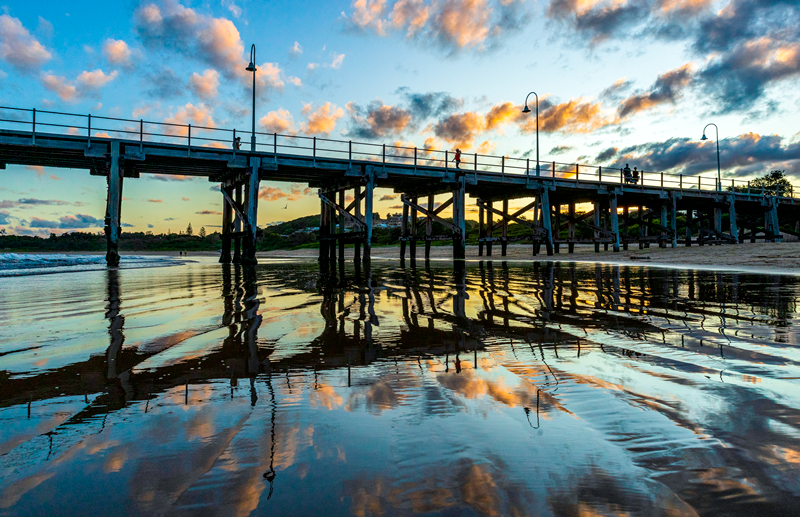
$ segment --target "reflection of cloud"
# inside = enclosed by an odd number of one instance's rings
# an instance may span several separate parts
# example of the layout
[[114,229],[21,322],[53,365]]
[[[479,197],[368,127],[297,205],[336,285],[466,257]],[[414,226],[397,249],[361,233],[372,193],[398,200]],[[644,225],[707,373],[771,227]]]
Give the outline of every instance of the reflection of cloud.
[[341,407],[343,403],[343,397],[337,393],[331,385],[320,384],[318,388],[309,392],[309,399],[312,406],[319,407],[324,407],[330,410],[337,409]]

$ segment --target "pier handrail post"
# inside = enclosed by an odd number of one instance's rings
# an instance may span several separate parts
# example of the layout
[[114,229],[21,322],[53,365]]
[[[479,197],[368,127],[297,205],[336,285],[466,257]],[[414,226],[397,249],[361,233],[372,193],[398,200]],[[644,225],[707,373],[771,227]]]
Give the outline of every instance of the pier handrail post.
[[348,143],[348,159],[349,165],[351,168],[352,164],[352,140],[349,140]]
[[502,182],[505,182],[505,156],[501,157],[501,170]]
[[529,177],[529,171],[530,173],[529,167],[530,163],[529,165],[530,160],[528,157],[526,160],[526,182]]
[[679,187],[682,191],[683,187],[683,177],[682,173],[680,174],[679,175]]
[[233,132],[233,156],[235,159],[236,153],[236,130],[234,127]]
[[623,169],[620,169],[620,183],[623,184],[624,184],[624,182]]
[[418,149],[415,145],[414,152],[414,158],[413,156],[414,162],[414,171],[416,174],[417,170],[417,161]]
[[474,175],[476,183],[477,185],[477,181],[478,161],[478,154],[476,151],[475,155],[474,162]]
[[664,186],[664,174],[665,173],[661,172],[661,187],[663,190]]
[[383,144],[382,151],[382,155],[383,169],[385,172],[386,156],[386,144]]
[[87,147],[91,149],[91,114],[88,114],[88,123],[87,130],[88,140]]
[[748,181],[748,195],[752,194],[751,193],[751,183],[749,179]]
[[36,145],[36,110],[37,109],[33,108],[32,113],[33,113],[32,118],[32,145]]
[[598,183],[602,183],[602,166],[599,166],[598,169]]
[[143,153],[143,119],[140,119],[140,153]]
[[579,181],[579,165],[580,164],[576,163],[576,185]]
[[277,163],[277,134],[275,131],[273,134],[273,153],[276,161]]
[[188,124],[188,134],[187,149],[189,155],[191,151],[191,124]]
[[316,142],[317,138],[315,135],[313,138],[312,149],[313,165],[316,166]]
[[448,154],[448,150],[445,150],[445,169],[447,174],[449,166],[448,161],[449,159]]
[[556,175],[555,177],[556,171],[556,163],[554,160],[552,163],[552,175],[553,183],[555,186]]

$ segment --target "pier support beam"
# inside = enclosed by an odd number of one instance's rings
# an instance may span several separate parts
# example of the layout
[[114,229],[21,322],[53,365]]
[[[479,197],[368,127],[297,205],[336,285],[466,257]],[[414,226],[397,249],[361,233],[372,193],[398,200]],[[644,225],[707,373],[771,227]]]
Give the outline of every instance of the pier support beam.
[[121,165],[120,150],[120,145],[119,141],[112,141],[110,145],[111,147],[111,156],[108,179],[107,209],[105,220],[105,231],[107,239],[107,250],[106,259],[108,267],[118,267],[120,260],[118,248],[118,242],[121,231],[121,210],[123,175],[124,171]]
[[549,256],[553,256],[553,232],[551,218],[551,209],[549,191],[548,187],[544,186],[541,193],[541,204],[542,224],[545,231],[545,244],[548,257]]
[[[243,223],[242,219],[238,212],[236,212],[234,220],[234,233],[237,235],[234,239],[234,250],[233,263],[241,263],[241,245],[242,241],[240,237]],[[238,207],[242,206],[242,184],[238,184],[234,187],[235,195],[234,201]]]
[[[426,217],[425,226],[425,233],[426,237],[425,246],[425,260],[430,261],[431,240],[433,233],[433,219],[430,217]],[[434,205],[434,195],[429,193],[428,197],[427,206],[428,210],[432,210]]]
[[628,244],[627,239],[628,241],[629,227],[630,227],[629,222],[629,208],[627,204],[623,207],[624,234],[625,239],[622,244],[624,252],[628,250]]
[[251,157],[250,162],[251,170],[248,176],[248,181],[246,190],[247,198],[245,229],[247,235],[244,240],[244,254],[243,261],[247,263],[253,264],[257,263],[256,256],[257,220],[257,214],[259,187],[260,183],[259,174],[259,170],[261,163],[261,158],[257,157]]
[[219,263],[231,263],[231,240],[232,218],[233,210],[226,198],[226,196],[232,199],[233,195],[233,189],[222,184],[220,189],[224,192],[223,197],[222,233],[222,245]]
[[[593,203],[594,208],[593,213],[593,223],[595,227],[600,228],[601,224],[601,204],[599,200],[595,200]],[[598,241],[600,237],[600,232],[598,229],[594,229],[593,235],[595,240],[594,245],[595,253],[599,253],[600,249],[600,244]]]
[[671,247],[676,248],[678,244],[677,214],[677,195],[674,191],[670,196],[669,211],[669,227],[671,231]]
[[484,248],[484,243],[482,239],[487,235],[485,235],[484,218],[484,209],[482,204],[482,200],[478,199],[479,213],[479,222],[478,245],[478,256],[483,256]]
[[728,208],[730,224],[729,227],[731,236],[734,240],[735,245],[740,243],[738,226],[737,222],[737,218],[735,206],[735,196],[731,195],[732,196],[728,196]]
[[374,173],[370,171],[366,175],[365,196],[364,222],[365,226],[364,251],[363,261],[365,269],[369,270],[371,262],[371,246],[373,229],[374,201],[374,185],[375,187]]
[[[669,227],[668,220],[668,207],[667,203],[661,203],[661,212],[659,220],[660,225],[665,228]],[[659,241],[659,248],[667,248],[667,242],[669,230],[667,229],[661,231],[661,237]]]
[[611,231],[612,231],[614,235],[613,252],[620,252],[620,239],[618,209],[618,202],[616,193],[611,195],[609,200],[610,208]]
[[503,199],[503,218],[501,227],[502,229],[501,254],[504,258],[507,254],[508,234],[508,216],[509,212],[508,207],[508,199]]
[[456,178],[456,183],[453,189],[453,207],[452,211],[453,219],[453,224],[457,226],[458,231],[453,233],[453,260],[464,260],[466,252],[465,246],[466,244],[465,215],[466,209],[465,203],[466,189],[466,177],[462,174],[457,174]]
[[574,253],[575,239],[575,202],[570,200],[568,207],[569,222],[568,225],[568,250],[569,254]]
[[491,200],[487,202],[487,224],[485,234],[485,236],[490,239],[486,241],[486,255],[490,257],[492,256],[492,248],[493,242],[491,239],[493,236],[493,225],[494,227],[493,218],[494,213],[492,210],[493,206],[493,202]]
[[[411,208],[410,227],[410,259],[413,267],[416,261],[417,248],[416,243],[417,239],[417,235],[418,213],[417,209],[412,206]],[[411,201],[416,205],[418,205],[418,197],[415,196]]]
[[719,206],[715,206],[713,210],[713,219],[714,231],[718,233],[722,233],[722,210]]

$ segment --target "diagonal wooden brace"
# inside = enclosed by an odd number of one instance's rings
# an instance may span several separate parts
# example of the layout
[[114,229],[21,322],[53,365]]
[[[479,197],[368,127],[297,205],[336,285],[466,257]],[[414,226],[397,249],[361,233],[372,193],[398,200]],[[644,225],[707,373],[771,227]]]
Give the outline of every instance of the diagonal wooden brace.
[[366,229],[366,225],[365,222],[357,218],[346,210],[334,202],[329,199],[321,192],[318,197],[322,200],[322,202],[330,206],[336,210],[340,215],[344,217],[352,223],[363,229]]
[[227,202],[234,210],[239,217],[241,221],[245,222],[246,225],[248,220],[244,215],[244,210],[243,206],[238,205],[225,191],[225,189],[221,189],[223,196]]
[[401,201],[408,206],[414,208],[426,216],[431,218],[434,221],[438,222],[452,231],[457,234],[461,233],[459,227],[444,219],[439,216],[435,213],[452,203],[452,199],[447,203],[442,205],[436,210],[428,210],[412,202],[403,195],[401,197]]

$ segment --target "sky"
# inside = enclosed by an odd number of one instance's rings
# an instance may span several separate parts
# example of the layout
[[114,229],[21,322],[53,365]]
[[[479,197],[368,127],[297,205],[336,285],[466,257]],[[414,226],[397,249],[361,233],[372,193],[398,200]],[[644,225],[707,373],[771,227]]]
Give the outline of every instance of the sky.
[[[699,140],[707,123],[718,125],[722,178],[749,179],[782,169],[800,186],[800,6],[793,0],[361,0],[351,1],[143,0],[60,2],[8,2],[0,8],[0,105],[250,131],[252,76],[246,70],[251,44],[256,44],[257,131],[443,149],[522,158],[535,157],[535,115],[521,113],[526,94],[534,90],[539,95],[540,159],[618,168],[628,163],[642,170],[713,177],[716,173],[716,134],[711,126],[706,142]],[[0,174],[0,231],[26,235],[102,230],[106,195],[105,181],[82,170],[8,165]],[[122,217],[124,231],[179,232],[189,226],[217,232],[221,222],[222,197],[207,180],[158,175],[124,181]],[[261,226],[319,212],[319,199],[307,185],[262,182],[258,218]],[[380,216],[399,210],[399,194],[378,188],[375,206]]]

